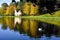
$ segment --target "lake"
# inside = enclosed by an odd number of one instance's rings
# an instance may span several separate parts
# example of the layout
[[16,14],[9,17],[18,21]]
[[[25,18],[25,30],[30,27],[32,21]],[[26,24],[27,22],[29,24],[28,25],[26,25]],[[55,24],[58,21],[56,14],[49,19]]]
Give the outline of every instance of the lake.
[[[0,40],[60,40],[60,26],[58,25],[45,22],[41,21],[42,20],[29,19],[25,18],[13,17],[0,17]],[[57,22],[58,24],[60,23],[58,22]],[[54,21],[54,23],[55,23],[55,22]]]

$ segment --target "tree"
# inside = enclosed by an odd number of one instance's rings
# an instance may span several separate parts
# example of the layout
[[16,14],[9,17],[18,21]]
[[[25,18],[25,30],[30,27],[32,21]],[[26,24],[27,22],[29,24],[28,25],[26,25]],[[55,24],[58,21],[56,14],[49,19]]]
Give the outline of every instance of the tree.
[[12,2],[15,2],[15,0],[12,0]]
[[23,2],[23,0],[19,0],[22,2]]
[[2,3],[2,8],[5,9],[9,6],[8,5],[7,3]]
[[1,10],[2,10],[1,13],[3,15],[5,15],[6,10],[8,6],[8,4],[6,3],[2,3],[1,7],[2,5]]

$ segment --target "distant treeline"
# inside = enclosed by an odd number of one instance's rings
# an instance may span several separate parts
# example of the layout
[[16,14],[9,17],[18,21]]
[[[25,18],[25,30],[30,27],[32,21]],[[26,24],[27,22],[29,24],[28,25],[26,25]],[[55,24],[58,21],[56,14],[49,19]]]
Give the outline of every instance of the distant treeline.
[[[26,15],[39,15],[45,13],[45,12],[49,12],[50,14],[56,10],[59,10],[60,6],[60,0],[21,0],[18,2],[17,2],[14,0],[12,0],[12,1],[9,6],[7,3],[2,3],[2,7],[0,7],[0,15],[14,15],[14,11],[15,9],[18,10],[22,10],[23,13],[21,14]],[[47,11],[46,10],[47,8]]]

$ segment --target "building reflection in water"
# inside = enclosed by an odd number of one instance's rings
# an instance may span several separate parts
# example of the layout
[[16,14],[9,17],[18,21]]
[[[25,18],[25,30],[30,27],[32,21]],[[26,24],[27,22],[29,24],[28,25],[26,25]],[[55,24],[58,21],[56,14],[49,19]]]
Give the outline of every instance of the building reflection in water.
[[[7,17],[1,20],[5,20],[3,21],[2,22],[2,29],[7,29],[8,26],[11,30],[14,30],[14,32],[17,31],[21,34],[26,35],[24,36],[28,36],[32,38],[32,37],[35,38],[40,38],[45,35],[47,37],[51,37],[53,35],[57,37],[60,37],[60,27],[57,25],[46,23],[41,21],[29,19],[25,19],[17,18],[9,18]],[[41,28],[41,30],[40,31],[37,29]],[[14,27],[14,25],[15,25],[15,26]]]
[[14,25],[19,24],[21,24],[21,18],[17,17],[15,17],[14,20]]

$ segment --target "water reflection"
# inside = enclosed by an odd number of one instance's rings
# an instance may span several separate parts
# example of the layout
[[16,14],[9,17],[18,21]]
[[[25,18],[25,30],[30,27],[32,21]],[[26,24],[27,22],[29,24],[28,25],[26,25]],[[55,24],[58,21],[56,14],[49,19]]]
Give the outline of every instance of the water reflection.
[[14,25],[19,24],[21,24],[21,18],[15,17],[14,20]]
[[[30,19],[23,19],[19,18],[15,17],[17,18],[10,17],[12,18],[6,17],[2,17],[4,18],[0,18],[0,25],[1,23],[2,27],[0,26],[2,31],[2,29],[7,30],[9,28],[11,32],[12,29],[15,33],[16,31],[19,32],[20,35],[24,34],[22,35],[32,38],[36,38],[33,40],[37,39],[35,40],[41,40],[39,39],[43,40],[44,40],[45,37],[50,37],[46,39],[50,39],[51,37],[54,38],[52,37],[58,38],[59,37],[60,38],[60,26],[52,24],[46,23],[41,21]],[[42,30],[39,30],[40,29]],[[4,31],[3,30],[3,32],[4,32]],[[23,39],[23,38],[22,37],[22,39]],[[26,39],[27,39],[27,38],[26,37]],[[44,39],[42,39],[42,38],[43,38]],[[30,40],[30,39],[29,38],[29,40]],[[53,39],[52,38],[52,40],[53,40]],[[59,39],[59,40],[60,40],[60,39]]]

